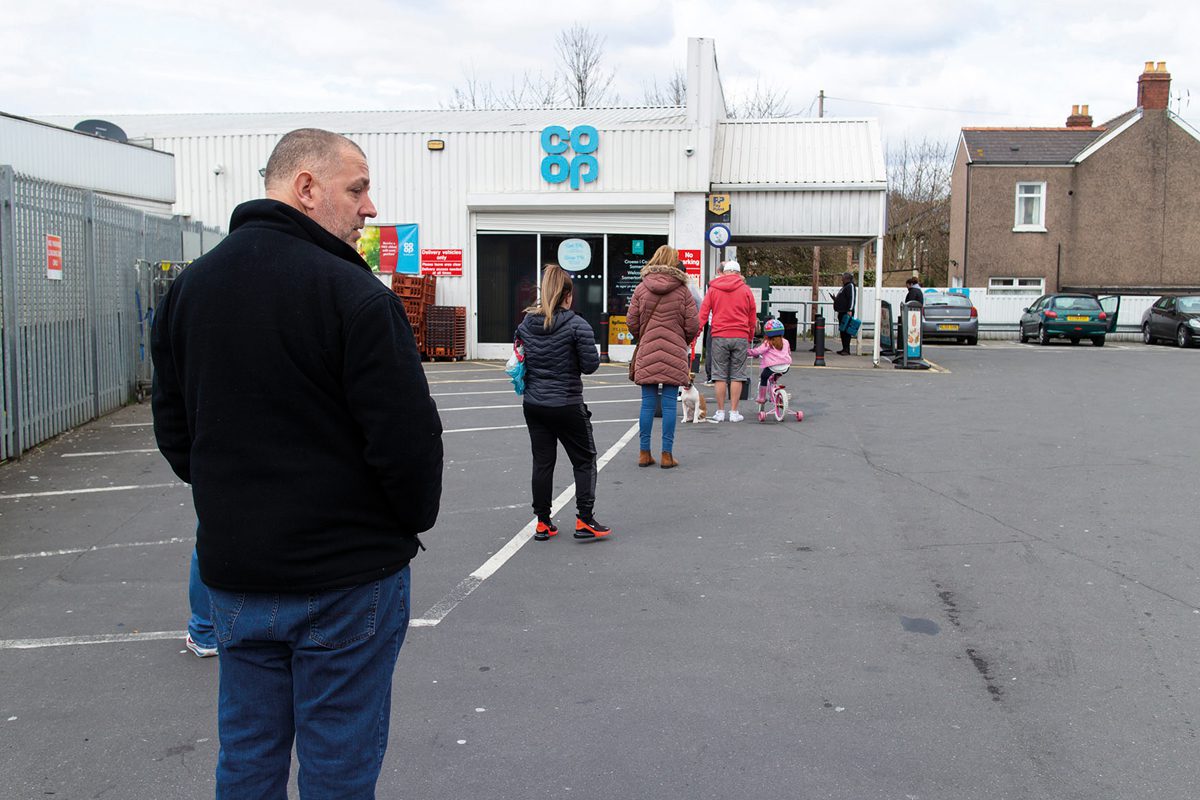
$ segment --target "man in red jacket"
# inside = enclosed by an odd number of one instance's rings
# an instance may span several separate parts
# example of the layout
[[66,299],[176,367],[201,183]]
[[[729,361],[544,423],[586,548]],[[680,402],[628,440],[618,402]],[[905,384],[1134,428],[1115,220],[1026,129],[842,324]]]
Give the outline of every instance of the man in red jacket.
[[730,391],[730,403],[729,422],[740,422],[743,418],[738,409],[743,383],[746,379],[745,369],[749,344],[753,337],[757,318],[757,309],[753,294],[741,275],[740,265],[735,260],[723,264],[722,274],[712,280],[699,312],[699,318],[701,325],[712,312],[711,326],[712,336],[711,341],[717,410],[713,418],[713,422],[722,422],[726,419],[724,409],[727,387]]

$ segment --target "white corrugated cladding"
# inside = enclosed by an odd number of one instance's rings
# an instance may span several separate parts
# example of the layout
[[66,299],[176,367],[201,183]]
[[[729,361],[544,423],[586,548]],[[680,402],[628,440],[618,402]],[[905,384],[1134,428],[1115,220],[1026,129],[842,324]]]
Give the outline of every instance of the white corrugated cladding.
[[47,124],[0,114],[0,163],[9,164],[19,173],[35,178],[97,191],[120,201],[138,201],[139,206],[160,213],[168,210],[176,195],[174,159],[170,153],[108,140]]
[[762,236],[817,239],[838,238],[867,239],[878,235],[881,228],[879,194],[886,190],[886,174],[879,128],[875,120],[808,119],[731,121],[719,124],[714,162],[713,190],[731,193],[731,227],[736,238]]
[[591,211],[572,214],[544,212],[513,213],[493,212],[477,212],[475,227],[477,231],[497,231],[592,234],[615,233],[652,235],[657,234],[667,235],[670,231],[670,212],[604,212]]
[[713,189],[759,185],[763,187],[813,186],[819,188],[835,188],[840,185],[873,188],[886,184],[886,172],[878,123],[871,119],[807,119],[725,121],[718,125],[714,162]]
[[[556,109],[528,111],[359,112],[355,113],[130,117],[117,117],[112,121],[154,139],[156,145],[177,155],[180,192],[176,212],[224,226],[236,204],[262,195],[261,170],[280,135],[303,124],[342,132],[360,144],[368,156],[373,178],[372,194],[383,221],[412,221],[437,227],[432,216],[453,212],[462,215],[461,230],[466,230],[465,195],[486,193],[562,195],[652,191],[706,191],[699,158],[686,156],[689,132],[680,108],[634,108],[626,109]],[[592,124],[600,133],[598,180],[575,191],[568,183],[548,184],[541,178],[541,130],[551,123],[570,128],[578,124]],[[434,153],[425,148],[428,139],[443,139],[446,149]]]

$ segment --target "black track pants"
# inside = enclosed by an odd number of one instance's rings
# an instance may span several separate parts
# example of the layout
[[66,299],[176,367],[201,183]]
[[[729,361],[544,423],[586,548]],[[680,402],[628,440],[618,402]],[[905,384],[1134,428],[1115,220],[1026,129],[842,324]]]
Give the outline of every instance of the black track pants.
[[532,455],[532,506],[537,515],[547,517],[551,514],[553,482],[558,446],[561,442],[572,464],[574,474],[577,515],[590,518],[593,511],[597,478],[597,452],[593,437],[590,412],[585,404],[569,406],[539,406],[526,403],[523,408],[530,438]]

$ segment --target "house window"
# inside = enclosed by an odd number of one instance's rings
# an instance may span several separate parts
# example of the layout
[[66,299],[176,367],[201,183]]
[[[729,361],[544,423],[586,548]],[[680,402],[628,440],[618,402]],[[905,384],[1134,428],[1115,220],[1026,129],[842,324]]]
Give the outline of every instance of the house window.
[[1016,184],[1016,197],[1014,231],[1021,232],[1035,231],[1040,232],[1045,232],[1045,206],[1046,182],[1022,182]]
[[1027,294],[1040,295],[1044,292],[1045,278],[990,277],[988,285],[988,293],[1004,295],[1023,295]]

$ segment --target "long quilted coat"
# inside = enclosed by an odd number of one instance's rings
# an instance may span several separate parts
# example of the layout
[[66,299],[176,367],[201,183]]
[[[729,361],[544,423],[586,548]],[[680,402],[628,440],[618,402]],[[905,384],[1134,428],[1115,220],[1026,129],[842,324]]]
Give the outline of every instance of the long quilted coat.
[[680,386],[688,382],[688,354],[699,329],[696,303],[687,286],[687,275],[677,268],[666,264],[643,267],[641,283],[635,289],[627,314],[627,324],[638,345],[634,370],[634,382],[640,385],[662,384]]
[[517,336],[522,339],[525,347],[526,385],[523,401],[527,404],[539,406],[569,406],[583,403],[583,388],[581,374],[592,374],[598,369],[600,362],[592,329],[584,319],[570,309],[561,309],[554,312],[549,331],[545,328],[543,315],[536,313],[528,314],[517,328]]

